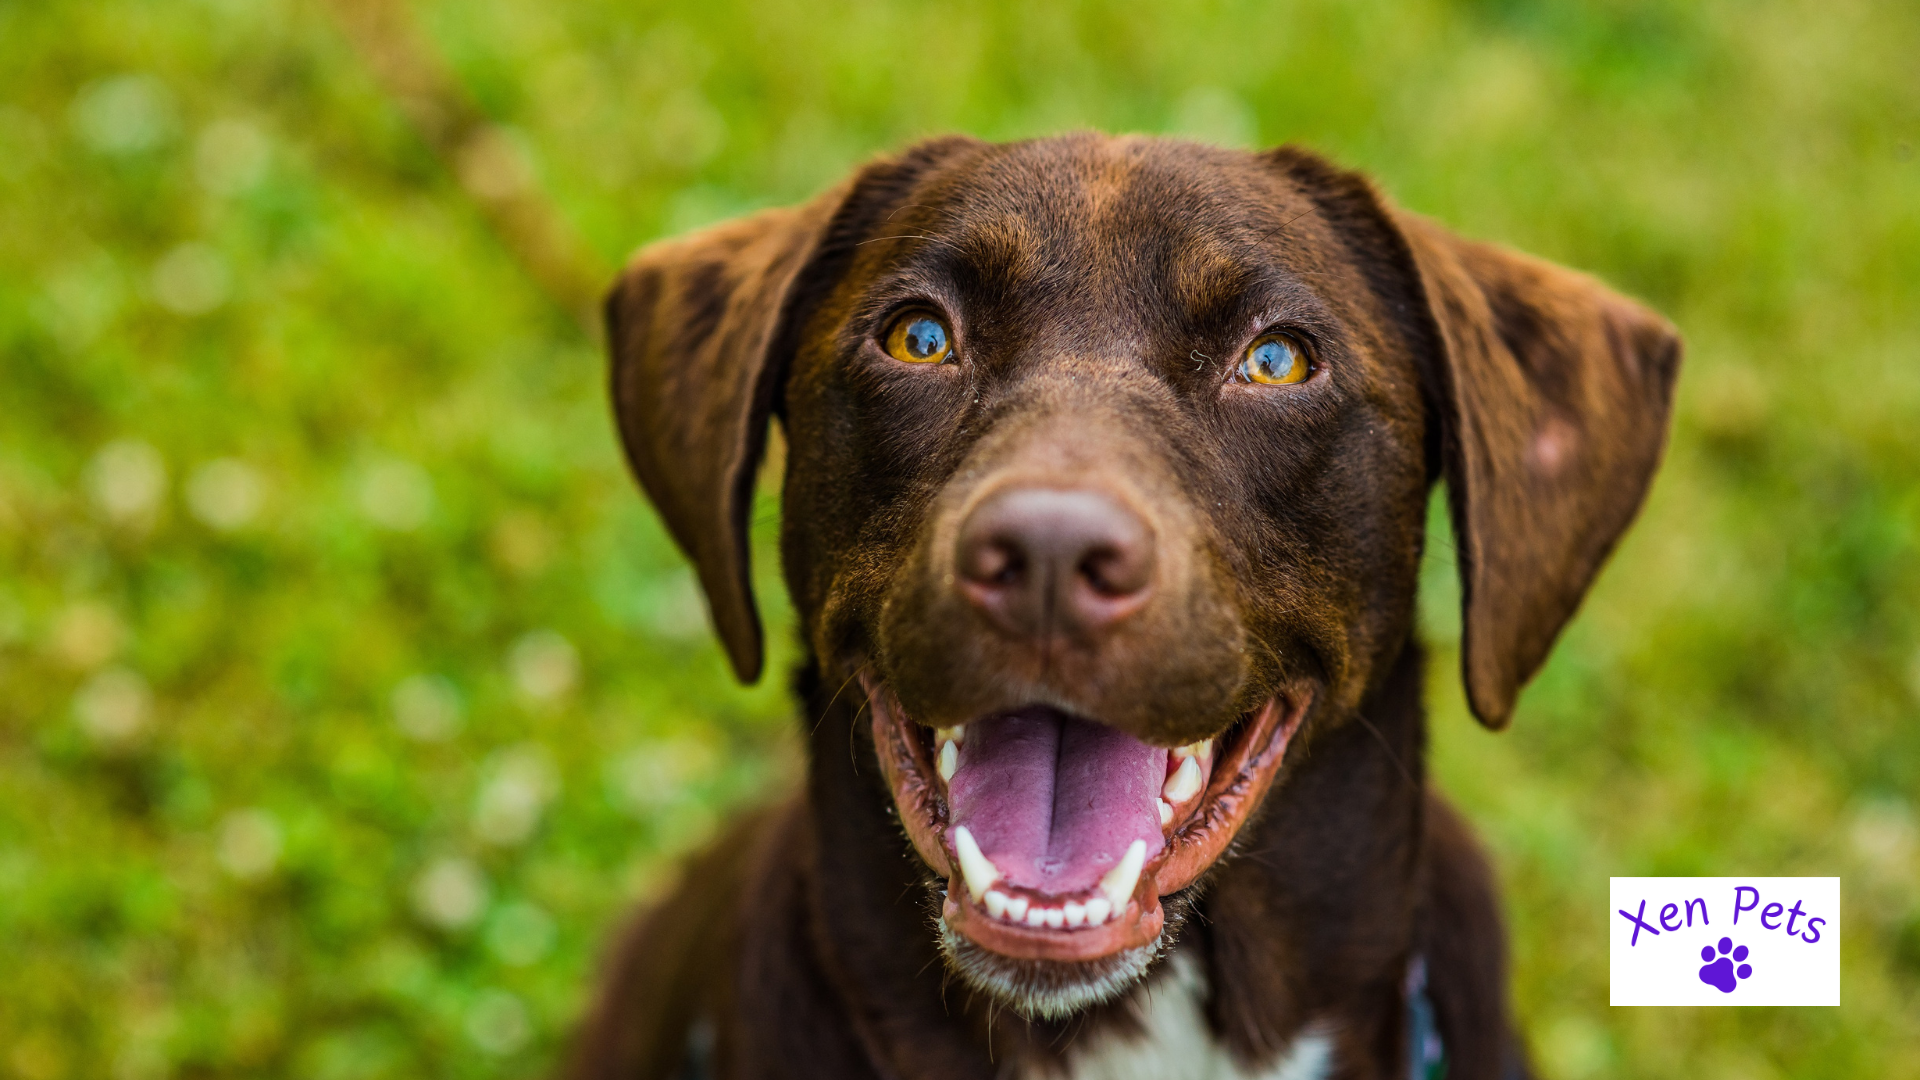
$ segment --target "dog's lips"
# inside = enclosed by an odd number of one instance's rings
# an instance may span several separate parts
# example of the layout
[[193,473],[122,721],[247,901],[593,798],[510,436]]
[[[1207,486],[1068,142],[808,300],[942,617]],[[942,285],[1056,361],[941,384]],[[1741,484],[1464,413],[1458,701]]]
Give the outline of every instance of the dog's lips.
[[[949,929],[996,953],[1019,959],[1087,961],[1154,943],[1165,921],[1160,898],[1188,887],[1218,859],[1270,785],[1309,700],[1277,694],[1235,726],[1231,739],[1216,748],[1212,740],[1174,751],[1148,746],[1112,729],[1043,709],[1024,709],[981,719],[963,729],[938,732],[932,747],[882,682],[863,673],[878,755],[909,837],[926,865],[948,871],[943,917]],[[1030,820],[1043,813],[1078,818],[1060,825]],[[1077,773],[1065,756],[1076,750],[1083,759]],[[968,742],[975,773],[967,776]]]

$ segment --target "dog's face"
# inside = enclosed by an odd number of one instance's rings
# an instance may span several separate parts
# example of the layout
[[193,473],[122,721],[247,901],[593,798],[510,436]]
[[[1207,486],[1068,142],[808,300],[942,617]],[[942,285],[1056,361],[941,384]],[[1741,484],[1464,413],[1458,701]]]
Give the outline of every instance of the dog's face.
[[1166,141],[1081,136],[1001,146],[947,139],[873,166],[805,209],[764,214],[643,252],[609,303],[617,405],[634,467],[700,569],[723,637],[742,676],[758,673],[760,636],[745,579],[744,512],[768,413],[780,414],[789,439],[782,554],[807,644],[827,680],[854,680],[867,696],[873,748],[912,846],[944,890],[939,931],[950,962],[969,982],[1027,1011],[1058,1015],[1111,994],[1140,974],[1168,938],[1164,903],[1213,868],[1275,782],[1298,731],[1343,723],[1398,654],[1410,630],[1428,486],[1441,473],[1450,482],[1466,587],[1465,663],[1475,711],[1497,726],[1639,501],[1660,448],[1678,341],[1659,319],[1579,276],[1455,238],[1386,207],[1363,181],[1295,150],[1253,155]]

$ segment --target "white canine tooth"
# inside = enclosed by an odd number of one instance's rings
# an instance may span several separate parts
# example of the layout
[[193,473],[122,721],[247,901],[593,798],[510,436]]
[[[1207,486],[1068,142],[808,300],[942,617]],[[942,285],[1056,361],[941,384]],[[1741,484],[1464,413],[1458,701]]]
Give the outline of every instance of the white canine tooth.
[[1026,919],[1027,924],[1036,928],[1042,926],[1047,920],[1046,909],[1036,906],[1028,911]]
[[1087,926],[1098,926],[1104,924],[1112,912],[1111,902],[1104,896],[1095,896],[1087,901],[1085,905],[1085,915]]
[[1178,804],[1186,801],[1199,793],[1202,785],[1201,771],[1198,760],[1192,757],[1186,757],[1175,774],[1167,780],[1163,788],[1163,795],[1169,803]]
[[1076,901],[1067,901],[1063,907],[1065,924],[1069,927],[1079,927],[1085,924],[1087,915],[1086,905]]
[[1047,908],[1045,915],[1045,921],[1050,928],[1058,929],[1064,926],[1064,912],[1059,908]]
[[941,743],[938,761],[938,771],[942,781],[950,781],[957,769],[957,745],[955,741],[948,740]]
[[1111,903],[1115,912],[1124,911],[1131,897],[1144,864],[1146,846],[1144,840],[1134,840],[1119,864],[1102,877],[1098,887]]
[[1173,807],[1165,799],[1157,798],[1156,800],[1160,823],[1164,827],[1170,825],[1173,817]]
[[1028,912],[1030,901],[1025,897],[1016,895],[1009,898],[1006,904],[1006,916],[1009,921],[1018,922],[1025,920]]
[[983,895],[1000,877],[1000,873],[993,863],[984,856],[970,832],[965,826],[958,826],[953,831],[955,850],[960,862],[962,875],[969,891],[975,900],[980,900]]
[[1176,759],[1186,759],[1196,757],[1208,757],[1211,753],[1213,740],[1209,738],[1197,742],[1174,748],[1171,755]]
[[1000,918],[1005,914],[1010,898],[1002,891],[990,889],[984,894],[983,901],[989,916],[996,918]]
[[964,743],[965,725],[960,725],[955,727],[941,728],[935,728],[935,741],[949,741],[957,743]]

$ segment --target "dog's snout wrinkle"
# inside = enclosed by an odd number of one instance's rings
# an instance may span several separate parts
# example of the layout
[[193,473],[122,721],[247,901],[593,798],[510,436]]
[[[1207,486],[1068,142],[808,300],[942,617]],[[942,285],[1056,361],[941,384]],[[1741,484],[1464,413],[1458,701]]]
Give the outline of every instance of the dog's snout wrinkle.
[[1022,487],[999,490],[976,506],[960,527],[955,553],[955,585],[965,598],[1005,632],[1049,647],[1056,634],[1087,643],[1144,606],[1150,594],[1156,558],[1154,533],[1141,517],[1114,498],[1094,490]]

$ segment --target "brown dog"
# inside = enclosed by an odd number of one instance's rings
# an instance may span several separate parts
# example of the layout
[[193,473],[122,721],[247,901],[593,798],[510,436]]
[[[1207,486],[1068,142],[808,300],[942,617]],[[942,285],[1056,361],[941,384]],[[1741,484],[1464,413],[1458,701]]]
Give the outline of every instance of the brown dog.
[[608,300],[615,408],[632,467],[698,570],[720,635],[741,678],[757,678],[763,658],[744,533],[770,416],[787,432],[782,553],[807,658],[795,678],[812,752],[805,795],[738,826],[624,942],[572,1063],[572,1077],[1421,1077],[1524,1076],[1524,1054],[1507,1021],[1502,931],[1486,865],[1459,819],[1423,782],[1422,657],[1412,631],[1429,488],[1446,479],[1464,588],[1463,667],[1472,710],[1497,729],[1641,501],[1663,444],[1681,345],[1667,322],[1586,277],[1453,235],[1388,205],[1365,180],[1291,147],[1258,155],[1164,140],[1078,135],[1003,146],[946,138],[874,164],[805,207],[763,213],[643,250]]

